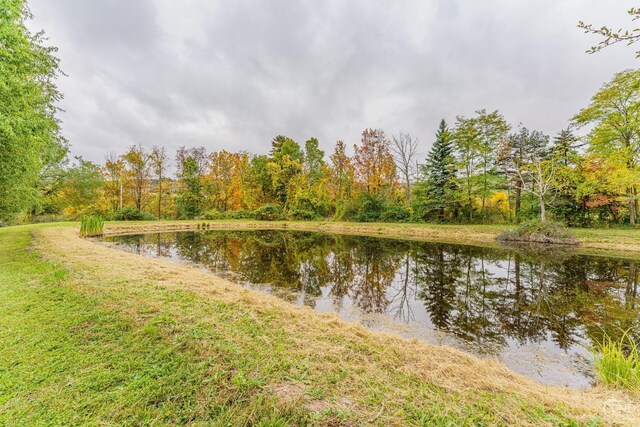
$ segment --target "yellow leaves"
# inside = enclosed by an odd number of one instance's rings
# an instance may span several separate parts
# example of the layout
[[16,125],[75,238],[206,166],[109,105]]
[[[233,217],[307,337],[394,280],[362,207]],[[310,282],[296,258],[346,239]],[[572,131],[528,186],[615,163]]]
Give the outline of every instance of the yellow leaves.
[[509,202],[507,194],[504,191],[500,191],[493,194],[487,201],[487,208],[491,210],[495,210],[504,213],[509,213]]

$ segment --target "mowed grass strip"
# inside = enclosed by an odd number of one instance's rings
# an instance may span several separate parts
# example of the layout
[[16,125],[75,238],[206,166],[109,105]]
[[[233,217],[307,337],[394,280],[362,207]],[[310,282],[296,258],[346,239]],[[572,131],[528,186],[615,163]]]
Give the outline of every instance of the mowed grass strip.
[[40,260],[37,254],[28,250],[31,240],[30,233],[25,230],[14,232],[0,229],[0,425],[168,425],[210,421],[222,425],[248,424],[262,422],[272,425],[293,425],[304,419],[302,410],[278,403],[267,393],[260,392],[258,383],[242,377],[242,359],[236,359],[237,366],[228,362],[229,355],[204,359],[182,342],[199,334],[194,328],[182,337],[171,337],[166,334],[166,324],[170,322],[161,311],[141,322],[123,314],[97,294],[89,295],[79,292],[70,285],[69,274],[62,267]]
[[[469,386],[459,390],[430,381],[418,365],[426,359],[407,346],[408,357],[400,348],[357,328],[345,327],[341,321],[329,321],[308,310],[288,309],[284,303],[265,304],[257,295],[212,281],[218,295],[239,294],[233,298],[206,296],[206,292],[190,291],[185,271],[204,278],[204,273],[187,267],[170,265],[98,246],[93,242],[70,238],[69,229],[23,227],[0,229],[0,425],[447,425],[595,425],[601,422],[595,409],[567,406],[555,397],[539,401],[515,392],[474,389],[474,372],[470,372]],[[42,259],[39,252],[30,249],[34,244],[32,234],[47,231],[45,242],[37,248],[48,248],[55,239],[64,247],[54,257],[64,253],[64,267]],[[415,359],[415,372],[406,366]],[[91,245],[96,245],[96,253],[91,255]]]

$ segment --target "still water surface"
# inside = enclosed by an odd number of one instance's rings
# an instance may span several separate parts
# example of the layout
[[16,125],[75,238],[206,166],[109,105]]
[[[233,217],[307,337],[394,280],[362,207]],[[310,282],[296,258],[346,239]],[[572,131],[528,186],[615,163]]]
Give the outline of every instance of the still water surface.
[[594,383],[593,359],[589,350],[594,342],[601,340],[603,330],[614,337],[630,327],[637,334],[640,328],[637,261],[567,254],[534,254],[517,250],[306,232],[270,231],[198,231],[119,236],[104,239],[117,247],[149,257],[161,257],[193,263],[246,287],[276,295],[297,305],[306,305],[322,312],[333,312],[345,319],[358,322],[371,329],[386,331],[436,344],[449,345],[478,356],[499,360],[514,370],[547,384],[584,388]]

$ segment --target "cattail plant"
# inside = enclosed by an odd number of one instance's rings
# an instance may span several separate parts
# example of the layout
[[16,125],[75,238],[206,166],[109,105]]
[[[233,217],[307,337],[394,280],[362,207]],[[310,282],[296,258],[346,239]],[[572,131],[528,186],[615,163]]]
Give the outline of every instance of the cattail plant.
[[87,216],[81,218],[80,233],[81,237],[92,237],[99,236],[103,235],[104,223],[104,219],[99,216]]

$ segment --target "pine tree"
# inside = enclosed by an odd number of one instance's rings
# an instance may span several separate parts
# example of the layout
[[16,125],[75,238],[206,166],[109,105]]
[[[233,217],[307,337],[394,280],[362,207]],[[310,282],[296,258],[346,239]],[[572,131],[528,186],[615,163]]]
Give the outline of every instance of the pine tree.
[[453,153],[453,145],[451,141],[451,134],[444,119],[442,119],[436,134],[436,140],[428,154],[426,164],[422,166],[422,172],[426,179],[425,196],[427,210],[432,211],[436,211],[440,220],[444,219],[446,209],[451,207],[454,192],[456,188],[455,179],[455,169]]

